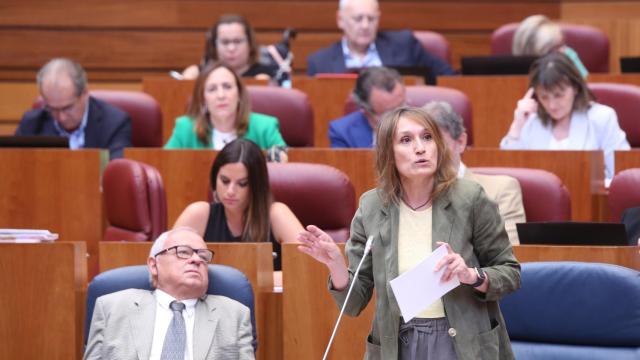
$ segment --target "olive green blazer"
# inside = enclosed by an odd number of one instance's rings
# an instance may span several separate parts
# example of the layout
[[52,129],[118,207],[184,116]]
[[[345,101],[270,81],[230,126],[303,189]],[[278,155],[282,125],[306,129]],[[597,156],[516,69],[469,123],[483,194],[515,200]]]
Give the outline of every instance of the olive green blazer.
[[[466,285],[461,285],[445,295],[443,299],[446,316],[451,327],[449,331],[459,360],[472,359],[514,359],[502,315],[497,302],[502,296],[520,288],[520,266],[513,254],[502,220],[494,203],[488,199],[480,185],[460,178],[454,182],[450,188],[433,202],[433,249],[438,241],[447,242],[455,252],[461,255],[469,267],[481,266],[489,277],[489,288],[485,295]],[[361,259],[368,236],[374,235],[372,252],[364,261],[345,311],[348,315],[357,316],[368,304],[375,289],[376,307],[372,328],[367,340],[367,351],[365,359],[397,359],[398,333],[401,314],[389,282],[398,276],[398,234],[399,214],[397,206],[392,204],[385,206],[378,194],[379,190],[373,189],[362,195],[359,206],[351,226],[351,237],[346,246],[351,282],[356,268]],[[347,288],[342,291],[330,290],[338,305],[342,307],[347,293]]]
[[[262,149],[268,149],[275,145],[286,146],[279,129],[279,124],[277,118],[267,115],[256,113],[250,113],[248,128],[243,138],[254,142]],[[169,140],[164,147],[166,149],[211,149],[213,144],[206,145],[198,140],[195,130],[195,121],[190,117],[185,115],[176,119],[174,130]]]

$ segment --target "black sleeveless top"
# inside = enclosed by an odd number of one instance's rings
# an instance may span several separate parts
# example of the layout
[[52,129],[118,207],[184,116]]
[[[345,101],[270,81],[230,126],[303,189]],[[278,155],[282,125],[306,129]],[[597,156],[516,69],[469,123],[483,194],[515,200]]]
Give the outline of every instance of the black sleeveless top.
[[[207,242],[241,242],[241,237],[239,236],[234,237],[231,233],[227,223],[223,205],[220,203],[210,203],[210,212],[206,228],[204,234],[204,240]],[[279,243],[275,238],[271,230],[269,234],[269,239],[272,244],[274,252],[274,270],[278,271],[281,270],[281,247]]]

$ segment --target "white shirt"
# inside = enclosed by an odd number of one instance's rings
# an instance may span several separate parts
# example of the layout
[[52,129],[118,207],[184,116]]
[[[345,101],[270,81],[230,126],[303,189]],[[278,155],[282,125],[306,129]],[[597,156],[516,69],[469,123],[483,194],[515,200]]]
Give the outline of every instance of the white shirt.
[[353,54],[352,53],[348,46],[346,38],[343,37],[341,44],[344,58],[345,60],[345,67],[348,69],[353,68],[360,69],[358,68],[378,67],[383,65],[379,54],[376,46],[374,41],[370,44],[364,57],[359,57]]
[[[162,290],[157,289],[153,292],[156,299],[156,313],[155,318],[153,339],[149,360],[159,360],[161,355],[166,333],[173,318],[173,311],[169,308],[170,302],[177,300]],[[193,336],[195,312],[195,305],[199,299],[187,299],[180,301],[185,304],[185,308],[182,313],[185,322],[186,332],[186,346],[184,360],[193,360]]]
[[223,132],[213,129],[212,134],[212,141],[214,150],[220,150],[227,144],[237,138],[237,135],[235,131],[229,132]]
[[85,142],[85,130],[87,125],[88,119],[89,101],[87,101],[81,122],[80,126],[75,130],[71,132],[66,131],[63,127],[59,125],[57,121],[54,120],[54,126],[60,135],[69,138],[69,148],[73,150],[84,148]]

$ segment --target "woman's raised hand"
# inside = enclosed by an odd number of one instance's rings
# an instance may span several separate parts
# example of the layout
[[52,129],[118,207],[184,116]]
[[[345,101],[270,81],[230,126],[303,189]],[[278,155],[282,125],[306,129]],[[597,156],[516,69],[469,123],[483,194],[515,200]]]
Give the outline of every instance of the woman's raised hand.
[[538,104],[534,96],[534,88],[529,88],[523,98],[518,101],[517,106],[514,112],[514,117],[513,122],[509,131],[508,136],[515,139],[519,139],[521,130],[530,115],[536,113],[538,109]]
[[344,265],[344,258],[339,248],[330,236],[316,226],[312,225],[308,225],[304,231],[300,232],[296,238],[301,244],[297,247],[300,251],[311,256],[315,259],[330,267],[337,262],[342,262]]

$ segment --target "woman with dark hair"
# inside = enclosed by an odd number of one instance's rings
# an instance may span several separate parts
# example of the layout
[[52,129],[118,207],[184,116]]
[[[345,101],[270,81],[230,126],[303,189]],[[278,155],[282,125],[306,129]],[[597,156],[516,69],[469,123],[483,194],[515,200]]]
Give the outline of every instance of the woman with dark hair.
[[[367,340],[366,359],[514,359],[503,319],[497,300],[520,287],[520,266],[515,258],[496,204],[489,200],[479,184],[463,179],[457,179],[447,147],[435,121],[421,108],[401,107],[383,116],[376,133],[375,164],[379,187],[363,194],[351,226],[351,234],[346,246],[348,265],[336,244],[325,232],[312,225],[298,236],[300,250],[325,264],[330,272],[329,290],[340,307],[344,304],[349,286],[354,286],[346,308],[347,315],[356,316],[366,307],[375,291],[376,308],[373,326]],[[434,272],[443,269],[442,281],[456,277],[462,285],[453,289],[409,321],[404,322],[389,281],[419,264],[439,246],[446,246],[447,253],[434,268]],[[364,254],[366,243],[371,236],[373,245],[369,255]],[[356,282],[354,278],[355,269],[362,260],[362,265]]]
[[279,130],[278,120],[274,117],[250,112],[250,100],[246,88],[236,73],[227,66],[220,63],[214,63],[209,65],[201,72],[196,81],[187,114],[176,119],[175,127],[171,137],[164,147],[168,149],[185,148],[206,148],[218,150],[222,149],[224,145],[237,138],[243,138],[254,142],[263,149],[268,149],[274,146],[287,146]]
[[185,79],[194,79],[198,76],[199,72],[209,64],[213,62],[221,62],[243,77],[253,77],[262,78],[267,80],[274,77],[278,70],[277,66],[271,65],[271,66],[259,64],[259,48],[255,38],[255,34],[253,29],[245,18],[239,15],[233,14],[226,14],[221,16],[213,26],[207,31],[204,54],[199,65],[192,65],[188,67],[182,72]]
[[198,202],[189,205],[178,218],[174,227],[185,226],[192,227],[208,242],[271,242],[279,256],[275,259],[275,269],[280,271],[280,243],[295,242],[296,235],[302,230],[302,226],[297,218],[285,204],[272,201],[265,157],[262,152],[253,142],[238,138],[226,145],[218,154],[211,167],[210,181],[215,197],[214,203]]
[[611,180],[614,173],[614,150],[630,150],[625,132],[620,128],[615,110],[610,107],[595,102],[594,98],[585,81],[569,58],[560,53],[554,52],[534,61],[529,74],[529,89],[524,98],[518,101],[514,114],[514,118],[509,131],[500,144],[501,149],[546,150],[603,150],[605,163],[605,179]]

